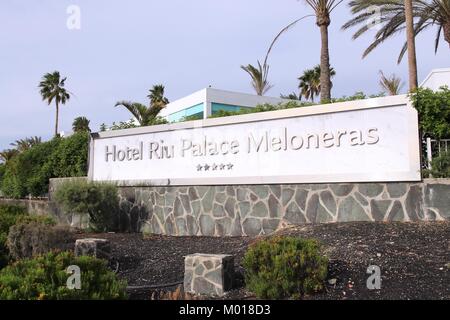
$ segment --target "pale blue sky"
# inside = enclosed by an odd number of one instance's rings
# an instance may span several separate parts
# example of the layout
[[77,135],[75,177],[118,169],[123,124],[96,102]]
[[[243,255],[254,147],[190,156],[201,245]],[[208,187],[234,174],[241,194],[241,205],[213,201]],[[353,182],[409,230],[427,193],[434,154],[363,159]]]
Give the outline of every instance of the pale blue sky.
[[[147,103],[147,91],[153,84],[164,83],[169,100],[175,100],[210,85],[221,89],[252,93],[249,78],[240,68],[240,64],[255,63],[257,59],[262,59],[269,44],[276,33],[291,21],[312,12],[302,1],[290,0],[158,0],[71,0],[1,0],[0,5],[0,86],[1,107],[0,130],[0,149],[6,148],[16,139],[35,135],[50,139],[54,125],[54,106],[49,106],[41,100],[37,86],[44,73],[58,70],[68,78],[66,86],[75,96],[61,109],[60,130],[70,131],[72,120],[79,115],[89,117],[93,131],[103,122],[109,123],[131,118],[126,111],[113,107],[116,101],[125,99]],[[349,95],[360,90],[370,93],[379,93],[378,72],[381,68],[387,74],[394,72],[406,80],[407,76],[406,58],[399,66],[396,62],[403,38],[397,38],[385,44],[362,61],[360,56],[373,34],[356,41],[351,40],[352,32],[340,30],[341,25],[351,17],[347,5],[342,3],[334,13],[330,33],[331,64],[338,71],[334,80],[333,96]],[[304,69],[311,67],[319,62],[320,38],[314,19],[302,22],[280,39],[269,60],[271,66],[270,81],[276,86],[267,94],[271,96],[297,91],[297,78]],[[433,49],[435,28],[419,36],[417,43],[420,81],[431,69],[450,66],[449,47],[443,40],[436,56]],[[81,8],[81,30],[67,30],[67,7],[73,4]]]

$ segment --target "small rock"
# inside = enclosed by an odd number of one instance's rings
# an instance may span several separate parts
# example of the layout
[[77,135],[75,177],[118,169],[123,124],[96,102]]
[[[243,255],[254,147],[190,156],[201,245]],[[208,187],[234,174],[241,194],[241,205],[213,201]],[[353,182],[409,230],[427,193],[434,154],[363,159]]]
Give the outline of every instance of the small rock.
[[335,278],[331,278],[333,279],[329,279],[328,282],[330,285],[335,285],[337,281],[337,279]]
[[381,253],[377,253],[377,255],[376,253],[377,257],[381,257]]

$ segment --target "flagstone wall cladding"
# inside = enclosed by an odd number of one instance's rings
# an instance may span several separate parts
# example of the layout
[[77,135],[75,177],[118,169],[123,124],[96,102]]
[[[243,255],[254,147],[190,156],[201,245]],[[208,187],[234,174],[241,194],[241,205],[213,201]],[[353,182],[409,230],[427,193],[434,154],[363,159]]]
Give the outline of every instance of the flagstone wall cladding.
[[120,187],[121,209],[121,220],[123,228],[130,231],[181,236],[189,235],[220,236],[252,236],[271,233],[288,224],[316,223],[355,221],[391,221],[450,220],[450,183],[447,179],[444,183],[386,183],[263,185],[206,186],[134,187]]
[[234,272],[234,260],[233,256],[229,255],[203,254],[197,253],[185,257],[184,290],[186,292],[211,296],[223,296],[225,292],[230,290],[233,286]]

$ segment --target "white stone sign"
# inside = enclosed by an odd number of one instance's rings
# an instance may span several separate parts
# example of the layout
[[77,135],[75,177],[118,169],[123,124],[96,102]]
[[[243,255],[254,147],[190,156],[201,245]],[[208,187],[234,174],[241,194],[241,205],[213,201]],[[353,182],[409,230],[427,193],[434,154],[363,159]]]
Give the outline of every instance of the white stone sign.
[[420,161],[417,112],[410,105],[406,96],[389,97],[244,115],[171,124],[97,133],[91,138],[89,176],[94,181],[113,181],[123,185],[199,185],[311,183],[404,181],[420,181]]

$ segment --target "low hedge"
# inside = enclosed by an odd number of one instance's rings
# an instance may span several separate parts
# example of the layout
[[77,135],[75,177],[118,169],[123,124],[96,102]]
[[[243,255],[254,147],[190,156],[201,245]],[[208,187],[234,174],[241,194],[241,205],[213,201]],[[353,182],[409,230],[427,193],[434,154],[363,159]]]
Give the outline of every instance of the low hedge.
[[258,298],[269,299],[298,298],[305,294],[309,294],[321,290],[327,275],[328,259],[321,254],[321,248],[318,242],[313,239],[302,239],[290,237],[276,237],[266,240],[260,241],[250,247],[246,253],[243,260],[243,265],[245,269],[245,280],[247,288],[256,294]]
[[119,199],[117,186],[113,184],[84,181],[74,181],[64,182],[57,190],[55,194],[55,200],[60,205],[68,212],[80,214],[85,214],[89,215],[89,224],[92,229],[97,232],[114,231],[118,231],[119,227]]
[[[118,279],[115,273],[108,269],[106,261],[87,256],[75,257],[72,253],[68,252],[57,253],[53,252],[31,259],[20,260],[0,271],[0,299],[5,300],[96,300],[126,299],[126,282]],[[77,266],[80,270],[80,275],[81,285],[80,289],[70,289],[67,284],[70,275],[67,271],[68,266]]]
[[51,251],[64,251],[72,249],[75,238],[73,233],[69,227],[56,226],[52,223],[48,223],[45,221],[23,221],[17,223],[10,228],[7,241],[7,245],[11,258],[17,260],[27,258],[31,258],[38,255],[47,253]]
[[9,258],[9,252],[6,244],[9,231],[10,227],[14,225],[18,220],[20,218],[24,218],[27,214],[25,208],[17,206],[7,205],[0,205],[0,269],[7,265]]
[[55,223],[53,219],[49,217],[41,216],[32,216],[28,215],[25,208],[20,206],[12,205],[6,205],[0,204],[0,269],[7,265],[10,260],[10,253],[7,244],[8,235],[11,227],[17,224],[24,223],[28,223],[35,222],[48,225],[52,225]]

